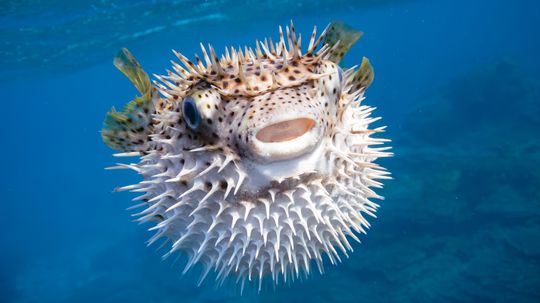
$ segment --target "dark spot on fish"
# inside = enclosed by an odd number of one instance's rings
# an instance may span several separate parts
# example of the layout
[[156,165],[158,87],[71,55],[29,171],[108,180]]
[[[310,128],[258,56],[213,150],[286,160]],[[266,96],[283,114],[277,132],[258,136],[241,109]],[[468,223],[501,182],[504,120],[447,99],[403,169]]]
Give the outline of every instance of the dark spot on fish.
[[227,181],[220,181],[219,185],[222,190],[226,190],[228,184]]

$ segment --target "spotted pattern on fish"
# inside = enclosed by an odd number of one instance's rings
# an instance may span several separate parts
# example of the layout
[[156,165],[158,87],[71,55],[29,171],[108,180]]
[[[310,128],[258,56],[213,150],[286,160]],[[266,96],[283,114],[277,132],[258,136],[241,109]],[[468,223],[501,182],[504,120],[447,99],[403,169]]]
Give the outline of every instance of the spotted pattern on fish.
[[333,23],[318,37],[315,28],[305,52],[292,24],[283,31],[280,26],[278,43],[274,43],[271,38],[256,42],[255,47],[242,49],[227,48],[219,59],[213,47],[201,45],[201,56],[192,61],[180,53],[174,52],[180,63],[172,61],[172,69],[151,84],[149,77],[129,52],[123,49],[115,59],[115,64],[136,86],[142,95],[128,104],[122,112],[113,110],[107,114],[102,132],[103,141],[112,148],[121,151],[117,157],[140,156],[139,163],[115,165],[111,169],[131,169],[140,174],[144,180],[137,184],[119,187],[118,191],[128,190],[143,193],[134,199],[141,202],[133,207],[143,209],[137,214],[139,222],[154,222],[150,244],[162,238],[171,243],[167,256],[179,251],[189,257],[184,272],[196,264],[202,264],[200,284],[211,271],[215,271],[216,278],[221,284],[228,276],[234,276],[242,289],[247,281],[258,280],[259,290],[265,277],[275,283],[297,279],[301,273],[309,275],[313,261],[319,270],[323,272],[323,254],[332,263],[337,262],[352,249],[349,239],[359,240],[356,233],[364,233],[369,226],[366,216],[373,216],[378,206],[372,199],[382,199],[372,190],[383,185],[378,179],[390,179],[389,172],[374,162],[377,158],[390,156],[389,147],[374,147],[389,141],[373,135],[384,131],[385,127],[369,128],[370,124],[380,119],[370,117],[374,108],[363,105],[364,93],[373,80],[373,70],[368,60],[364,58],[360,67],[343,70],[337,63],[362,34],[340,23]]

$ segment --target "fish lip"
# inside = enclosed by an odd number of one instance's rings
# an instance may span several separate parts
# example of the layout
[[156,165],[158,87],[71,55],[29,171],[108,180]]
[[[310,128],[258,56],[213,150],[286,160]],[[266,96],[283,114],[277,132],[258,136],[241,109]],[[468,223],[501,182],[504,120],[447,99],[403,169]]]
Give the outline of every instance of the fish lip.
[[308,132],[314,127],[316,123],[313,119],[306,117],[298,117],[300,118],[289,119],[267,125],[257,131],[256,135],[256,139],[262,142],[267,143],[277,143],[289,141],[293,140],[303,135]]
[[[316,147],[321,140],[323,133],[321,123],[310,117],[296,117],[289,119],[281,120],[266,125],[257,130],[252,136],[250,144],[251,153],[258,162],[268,163],[277,161],[286,160],[300,156],[310,152]],[[285,122],[293,122],[304,127],[303,130],[292,134],[295,136],[286,136],[279,138],[284,140],[271,140],[276,138],[271,135],[267,136],[263,134],[260,141],[258,134],[263,130]]]

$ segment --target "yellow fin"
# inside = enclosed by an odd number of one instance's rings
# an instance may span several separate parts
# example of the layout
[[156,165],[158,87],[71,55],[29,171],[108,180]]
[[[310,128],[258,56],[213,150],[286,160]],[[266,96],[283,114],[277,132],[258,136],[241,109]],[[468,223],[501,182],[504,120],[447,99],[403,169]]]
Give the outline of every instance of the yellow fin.
[[154,100],[157,99],[157,92],[153,87],[147,74],[126,48],[120,50],[114,60],[114,64],[135,86],[142,95],[127,103],[122,112],[116,111],[114,107],[106,115],[101,133],[104,143],[113,149],[126,152],[137,151],[144,151],[148,149],[149,136],[151,132],[151,116],[154,112]]
[[326,34],[324,39],[324,43],[328,44],[332,48],[339,42],[335,49],[329,54],[329,60],[337,64],[341,61],[344,56],[352,46],[364,33],[353,29],[345,24],[341,22],[332,22],[329,27]]
[[366,57],[363,57],[361,65],[357,72],[354,75],[350,82],[352,86],[351,90],[356,91],[361,89],[365,90],[370,86],[374,79],[374,71],[370,62]]

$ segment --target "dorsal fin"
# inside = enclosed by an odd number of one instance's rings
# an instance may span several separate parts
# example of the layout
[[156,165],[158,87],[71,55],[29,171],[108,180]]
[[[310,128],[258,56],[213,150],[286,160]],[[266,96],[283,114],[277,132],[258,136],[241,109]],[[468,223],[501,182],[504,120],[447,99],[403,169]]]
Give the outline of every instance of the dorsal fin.
[[[325,35],[324,43],[328,44],[330,48],[335,47],[331,52],[328,59],[329,60],[339,65],[339,63],[347,52],[352,46],[364,33],[356,30],[355,30],[341,22],[332,22],[329,27]],[[339,40],[339,45],[335,46],[338,42]]]
[[362,62],[360,68],[356,72],[350,81],[351,87],[351,91],[357,91],[361,89],[366,90],[370,86],[374,79],[374,71],[370,62],[366,57],[362,57]]
[[139,151],[144,151],[148,149],[149,136],[152,130],[151,120],[151,116],[154,112],[154,104],[158,98],[158,94],[156,90],[152,85],[148,76],[139,64],[127,49],[122,48],[114,59],[114,64],[135,86],[141,95],[134,98],[131,102],[127,103],[122,111],[116,111],[114,107],[108,112],[104,121],[101,133],[103,141],[111,148],[116,150],[128,152]]

